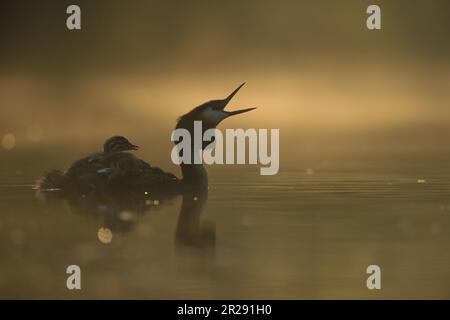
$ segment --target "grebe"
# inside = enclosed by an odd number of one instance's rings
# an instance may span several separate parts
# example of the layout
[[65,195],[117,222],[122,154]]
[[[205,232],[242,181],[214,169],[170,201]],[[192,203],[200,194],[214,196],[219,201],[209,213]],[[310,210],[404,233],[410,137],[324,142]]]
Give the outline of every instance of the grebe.
[[66,173],[67,176],[74,178],[87,173],[96,172],[104,167],[108,160],[112,158],[114,154],[122,152],[134,150],[138,150],[139,147],[131,143],[130,143],[128,139],[122,136],[113,136],[105,141],[103,149],[103,152],[96,153],[76,161],[69,168]]
[[[178,179],[175,175],[165,172],[159,168],[151,166],[147,163],[126,151],[139,149],[123,137],[116,136],[105,141],[104,152],[92,155],[78,160],[64,173],[58,170],[54,170],[48,173],[37,183],[40,190],[59,189],[66,192],[105,192],[135,193],[146,192],[162,194],[171,193],[183,193],[188,190],[202,192],[208,188],[208,179],[207,172],[203,164],[181,164],[182,179]],[[222,121],[231,116],[254,110],[256,108],[248,108],[232,111],[226,111],[225,108],[234,96],[245,83],[243,83],[224,99],[212,100],[196,107],[178,119],[176,129],[186,129],[194,136],[194,121],[203,121],[202,134],[207,130],[214,128]],[[194,145],[192,140],[191,149],[191,158],[195,154]],[[212,141],[201,145],[202,150]]]
[[[105,141],[103,148],[103,152],[98,152],[85,157],[74,162],[64,173],[59,170],[53,170],[46,174],[38,183],[40,190],[58,189],[62,189],[74,191],[75,187],[86,187],[95,188],[95,183],[91,185],[88,179],[96,176],[104,178],[102,174],[105,173],[110,173],[114,164],[111,160],[119,153],[123,153],[126,151],[137,150],[140,148],[133,144],[126,138],[122,136],[113,136]],[[124,155],[122,157],[130,157],[131,154]]]

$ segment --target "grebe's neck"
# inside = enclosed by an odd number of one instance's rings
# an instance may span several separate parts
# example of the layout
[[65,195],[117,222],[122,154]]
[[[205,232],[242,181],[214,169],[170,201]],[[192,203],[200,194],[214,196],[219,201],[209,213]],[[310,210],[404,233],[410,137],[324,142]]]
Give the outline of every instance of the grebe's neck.
[[[199,164],[195,164],[195,155],[203,152],[204,149],[209,143],[204,142],[200,145],[196,145],[194,141],[195,137],[195,121],[201,121],[195,117],[182,116],[177,124],[176,129],[182,129],[187,130],[190,134],[191,139],[190,142],[190,163],[181,163],[182,179],[184,186],[190,190],[201,191],[207,190],[208,186],[208,176],[207,171],[203,163]],[[203,135],[205,130],[209,129],[211,127],[203,123],[201,134]],[[182,156],[182,150],[180,155]]]

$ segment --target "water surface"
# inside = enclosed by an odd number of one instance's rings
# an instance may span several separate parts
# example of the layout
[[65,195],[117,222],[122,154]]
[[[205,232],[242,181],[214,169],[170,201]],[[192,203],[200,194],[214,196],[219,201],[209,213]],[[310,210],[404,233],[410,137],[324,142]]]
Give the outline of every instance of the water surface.
[[[283,172],[273,177],[261,177],[253,171],[238,176],[212,178],[208,199],[184,199],[186,205],[182,211],[182,197],[158,202],[149,195],[130,204],[118,203],[108,199],[93,204],[86,200],[69,201],[58,199],[45,199],[32,188],[31,177],[18,173],[1,175],[0,198],[1,205],[0,220],[0,297],[5,298],[286,298],[450,298],[449,248],[450,204],[450,177],[437,175],[422,177],[409,175],[332,172]],[[82,291],[69,291],[66,287],[66,267],[72,264],[80,265],[82,272]],[[380,265],[382,272],[382,291],[369,291],[366,287],[366,267],[372,264]]]

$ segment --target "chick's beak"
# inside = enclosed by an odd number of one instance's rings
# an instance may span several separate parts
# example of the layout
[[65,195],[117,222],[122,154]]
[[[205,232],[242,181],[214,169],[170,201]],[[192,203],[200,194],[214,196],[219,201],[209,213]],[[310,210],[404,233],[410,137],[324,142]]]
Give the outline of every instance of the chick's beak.
[[130,150],[139,150],[139,147],[130,143],[128,146]]

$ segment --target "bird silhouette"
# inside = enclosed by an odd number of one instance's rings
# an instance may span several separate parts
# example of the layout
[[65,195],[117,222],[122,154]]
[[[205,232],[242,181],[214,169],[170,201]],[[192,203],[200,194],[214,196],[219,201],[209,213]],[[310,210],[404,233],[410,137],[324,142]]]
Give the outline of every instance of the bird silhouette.
[[[59,190],[65,194],[118,193],[122,194],[147,192],[162,195],[170,195],[196,191],[203,192],[208,189],[208,177],[204,164],[185,163],[181,163],[182,179],[177,178],[174,174],[165,172],[161,169],[153,166],[138,158],[128,151],[138,150],[137,146],[129,142],[125,137],[115,136],[105,142],[103,152],[93,154],[76,161],[64,172],[57,170],[53,170],[45,174],[38,182],[38,189],[43,190]],[[212,100],[198,106],[180,117],[177,122],[176,129],[185,129],[194,137],[194,121],[202,121],[202,135],[206,130],[214,128],[222,121],[231,116],[254,110],[256,108],[248,108],[232,111],[224,110],[231,100],[244,84],[243,83],[224,99]],[[191,158],[196,152],[193,139],[191,139]],[[201,144],[201,149],[206,148],[211,142]]]

